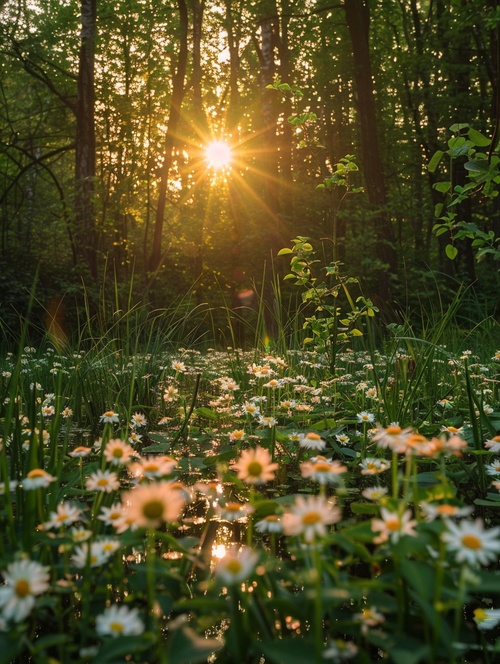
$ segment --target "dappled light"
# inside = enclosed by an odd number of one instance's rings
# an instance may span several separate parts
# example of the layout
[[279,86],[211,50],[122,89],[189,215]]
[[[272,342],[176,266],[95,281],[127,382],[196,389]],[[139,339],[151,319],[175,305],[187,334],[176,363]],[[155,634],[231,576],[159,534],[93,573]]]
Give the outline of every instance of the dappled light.
[[496,0],[291,2],[287,0],[132,2],[128,0],[0,0],[0,662],[100,664],[106,662],[258,664],[302,663],[495,664],[500,650],[500,276],[499,11]]

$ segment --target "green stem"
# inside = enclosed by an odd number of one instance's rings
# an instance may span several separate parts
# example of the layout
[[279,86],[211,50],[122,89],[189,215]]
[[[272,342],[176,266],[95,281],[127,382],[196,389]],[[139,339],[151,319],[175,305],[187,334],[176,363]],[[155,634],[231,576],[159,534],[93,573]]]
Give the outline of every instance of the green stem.
[[158,619],[155,608],[156,600],[155,570],[156,548],[155,530],[148,528],[146,536],[146,575],[148,614],[148,621],[153,632],[157,637],[156,647],[157,655],[156,661],[160,664],[167,664],[167,655],[161,637],[161,632]]
[[322,589],[322,575],[321,552],[314,544],[312,547],[312,572],[314,580],[314,626],[315,660],[317,664],[322,663],[323,643],[323,612]]
[[397,500],[399,493],[398,470],[398,457],[397,453],[393,452],[392,455],[392,462],[391,466],[392,476],[392,497]]

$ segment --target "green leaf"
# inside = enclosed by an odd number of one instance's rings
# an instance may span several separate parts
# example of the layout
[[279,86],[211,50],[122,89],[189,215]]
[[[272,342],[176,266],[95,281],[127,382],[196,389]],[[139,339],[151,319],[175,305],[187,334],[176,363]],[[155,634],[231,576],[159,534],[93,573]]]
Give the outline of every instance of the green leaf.
[[464,164],[464,168],[469,171],[473,173],[487,173],[490,167],[487,161],[483,160],[478,160],[474,161],[469,161]]
[[50,648],[68,643],[74,639],[68,634],[63,633],[59,634],[51,634],[44,636],[40,638],[35,641],[34,646],[33,653],[35,654],[42,653],[44,649]]
[[470,140],[474,142],[476,146],[485,147],[490,145],[491,140],[478,131],[472,128],[470,128],[468,132],[468,137],[469,135]]
[[378,514],[379,509],[378,505],[371,503],[358,503],[352,502],[350,508],[354,514]]
[[478,498],[474,500],[474,504],[478,505],[485,506],[492,508],[500,508],[500,502],[482,499]]
[[457,137],[453,137],[448,140],[448,146],[450,150],[450,152],[454,150],[456,150],[466,144],[466,140],[463,136],[459,136]]
[[430,160],[428,166],[428,171],[432,173],[435,172],[435,171],[441,160],[444,154],[445,153],[441,150],[437,150]]
[[281,248],[283,249],[279,250],[278,254],[277,254],[278,256],[285,255],[293,253],[293,250],[289,248]]
[[313,643],[309,642],[305,639],[284,639],[260,644],[260,649],[263,653],[268,661],[277,664],[303,664],[311,661],[311,653],[314,653],[314,647]]
[[209,656],[215,651],[221,648],[223,644],[218,639],[209,639],[202,637],[197,634],[188,625],[184,625],[174,631],[172,636],[169,640],[168,654],[167,659],[170,664],[196,664],[206,662]]
[[458,249],[454,246],[450,244],[448,244],[445,249],[445,252],[447,256],[450,260],[454,260],[456,257],[458,253]]
[[446,193],[450,190],[452,186],[451,182],[447,181],[443,182],[439,182],[433,185],[433,188],[441,193]]
[[413,587],[420,596],[429,601],[433,598],[436,576],[434,565],[415,560],[402,560],[401,562],[401,569],[403,576],[408,584]]
[[125,661],[126,656],[145,650],[152,646],[151,639],[144,635],[141,636],[125,636],[109,641],[101,646],[97,655],[93,660],[93,664],[108,664],[112,662],[116,663]]
[[450,131],[454,133],[465,129],[469,127],[469,123],[456,123],[449,127]]
[[214,411],[207,407],[201,407],[194,410],[194,414],[195,414],[206,419],[212,420],[214,421],[220,419],[220,415]]

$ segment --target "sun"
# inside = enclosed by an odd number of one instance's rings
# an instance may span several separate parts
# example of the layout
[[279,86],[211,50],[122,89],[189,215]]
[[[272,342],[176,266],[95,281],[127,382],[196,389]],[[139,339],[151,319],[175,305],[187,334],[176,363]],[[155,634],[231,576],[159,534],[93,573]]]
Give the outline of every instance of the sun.
[[205,159],[209,167],[213,168],[215,170],[220,170],[229,166],[232,159],[232,154],[230,146],[226,143],[222,141],[215,141],[208,143],[205,149]]

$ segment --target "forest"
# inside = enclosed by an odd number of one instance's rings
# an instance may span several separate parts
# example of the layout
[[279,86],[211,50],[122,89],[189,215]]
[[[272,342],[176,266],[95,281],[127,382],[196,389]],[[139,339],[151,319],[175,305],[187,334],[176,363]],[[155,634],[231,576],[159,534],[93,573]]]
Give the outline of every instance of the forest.
[[[340,2],[301,0],[178,0],[174,2],[70,0],[3,0],[0,9],[0,181],[2,314],[7,325],[16,325],[35,290],[34,310],[40,321],[55,320],[71,333],[84,299],[94,303],[102,297],[143,303],[154,310],[169,303],[216,312],[219,306],[256,309],[256,299],[269,300],[269,283],[287,270],[277,252],[297,236],[308,237],[326,263],[336,263],[343,274],[359,278],[363,291],[394,321],[419,307],[431,307],[437,293],[447,302],[462,284],[469,287],[462,306],[464,321],[498,315],[498,163],[500,16],[495,0],[347,0]],[[293,292],[285,282],[280,296],[294,308]]]
[[500,4],[495,0],[0,0],[0,661],[15,664],[301,664],[305,663],[496,664],[500,661]]

